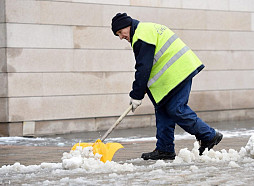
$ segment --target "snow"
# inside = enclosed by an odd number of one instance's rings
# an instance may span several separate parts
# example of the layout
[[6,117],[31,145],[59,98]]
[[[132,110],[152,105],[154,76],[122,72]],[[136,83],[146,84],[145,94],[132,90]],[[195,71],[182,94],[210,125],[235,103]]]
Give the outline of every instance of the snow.
[[230,167],[240,167],[236,162],[232,161],[230,161],[229,164]]
[[[187,184],[191,185],[195,183],[209,185],[247,185],[253,182],[254,164],[254,134],[249,139],[245,147],[242,147],[239,152],[234,149],[216,151],[212,149],[208,152],[207,148],[201,157],[198,151],[199,145],[196,141],[191,150],[184,148],[180,150],[175,160],[171,161],[157,160],[159,161],[144,161],[140,158],[123,162],[108,161],[104,163],[100,161],[101,155],[97,154],[93,154],[92,147],[78,148],[73,151],[63,153],[62,159],[62,163],[42,163],[39,165],[22,165],[18,162],[12,165],[5,165],[0,168],[0,177],[4,179],[0,180],[0,185],[10,184],[39,185],[127,185],[144,185],[170,184],[183,185]],[[19,182],[22,177],[23,182]]]
[[207,162],[205,163],[212,162],[217,162],[215,163],[222,162],[231,162],[229,163],[231,167],[236,167],[240,166],[235,162],[242,161],[246,161],[246,159],[252,158],[253,160],[254,156],[254,135],[252,135],[244,148],[243,146],[239,152],[233,149],[229,149],[227,152],[224,148],[220,151],[214,151],[212,148],[209,152],[206,148],[202,156],[199,156],[199,152],[198,150],[199,146],[198,142],[194,142],[194,148],[190,151],[186,148],[180,150],[178,155],[174,161],[173,163],[179,164],[183,163],[200,162]]
[[82,149],[82,147],[80,148],[75,149],[77,150],[72,151],[69,153],[63,153],[62,162],[62,167],[65,169],[75,169],[80,168],[85,170],[89,172],[117,172],[122,171],[120,172],[127,171],[132,171],[136,170],[134,165],[130,163],[131,164],[123,163],[125,164],[120,164],[113,161],[108,161],[104,163],[100,160],[102,155],[96,153],[94,156],[93,151],[93,147],[87,147]]
[[254,144],[253,146],[254,142],[254,135],[252,135],[249,140],[245,148],[246,149],[241,150],[243,151],[242,154],[245,155],[245,154],[252,158],[254,158]]

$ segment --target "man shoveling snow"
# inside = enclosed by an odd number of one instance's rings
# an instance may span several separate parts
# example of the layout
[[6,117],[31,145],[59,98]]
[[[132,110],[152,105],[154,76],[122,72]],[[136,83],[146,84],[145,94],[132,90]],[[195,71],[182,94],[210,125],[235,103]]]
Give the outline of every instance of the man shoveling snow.
[[130,94],[130,102],[133,112],[141,104],[145,94],[147,93],[155,108],[157,133],[156,138],[157,138],[156,149],[152,152],[142,154],[142,158],[146,160],[150,159],[154,160],[163,159],[175,159],[174,136],[175,125],[177,124],[187,132],[195,136],[198,141],[200,141],[199,155],[202,155],[206,148],[211,149],[221,141],[223,135],[215,130],[199,118],[193,110],[187,105],[192,83],[192,78],[200,72],[205,67],[202,63],[189,47],[185,45],[177,35],[165,26],[160,24],[140,22],[132,18],[125,13],[118,13],[112,20],[112,32],[121,39],[124,39],[131,43],[135,55],[136,63],[135,81],[133,83],[133,88]]

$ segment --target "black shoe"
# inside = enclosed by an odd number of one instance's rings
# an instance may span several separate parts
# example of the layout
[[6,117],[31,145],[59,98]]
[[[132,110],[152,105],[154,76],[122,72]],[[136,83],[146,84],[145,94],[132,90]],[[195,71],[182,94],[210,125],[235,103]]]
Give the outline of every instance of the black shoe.
[[175,152],[163,152],[155,149],[153,152],[147,153],[143,153],[141,157],[142,158],[145,160],[150,160],[148,159],[155,160],[174,160],[176,155]]
[[222,140],[223,136],[221,133],[217,132],[216,132],[215,136],[212,140],[208,141],[202,141],[200,142],[199,155],[201,156],[205,150],[207,147],[209,151],[211,149],[215,146],[213,145],[216,145]]

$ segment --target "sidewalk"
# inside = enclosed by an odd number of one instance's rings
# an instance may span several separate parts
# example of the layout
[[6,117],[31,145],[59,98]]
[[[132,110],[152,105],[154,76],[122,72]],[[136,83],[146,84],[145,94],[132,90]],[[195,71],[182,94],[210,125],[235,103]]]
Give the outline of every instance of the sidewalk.
[[[11,165],[18,162],[24,165],[29,165],[40,164],[44,162],[53,163],[61,162],[61,157],[64,152],[70,152],[71,146],[62,147],[54,146],[44,146],[40,147],[36,146],[14,146],[0,145],[0,168],[4,165]],[[139,158],[143,152],[153,151],[155,147],[155,141],[146,141],[144,142],[137,142],[121,143],[124,147],[123,149],[119,149],[115,154],[113,160],[117,162],[122,161]],[[241,147],[245,147],[246,144],[249,138],[247,137],[239,137],[235,138],[225,138],[221,141],[219,145],[214,147],[214,150],[229,149],[234,149],[239,151]],[[193,147],[194,140],[176,140],[175,145],[176,153],[178,153],[180,149],[184,148],[188,148],[190,151]]]
[[[218,162],[212,160],[200,162],[194,160],[190,162],[186,161],[176,162],[170,160],[166,161],[144,161],[140,157],[143,152],[149,152],[154,150],[156,141],[150,137],[155,137],[155,128],[147,128],[116,130],[109,136],[109,141],[118,141],[125,147],[116,152],[112,161],[104,164],[99,161],[92,161],[88,159],[82,163],[82,168],[77,168],[73,169],[69,168],[65,169],[61,160],[64,152],[70,152],[73,143],[84,142],[94,142],[106,131],[60,135],[31,139],[18,138],[8,139],[0,138],[0,185],[73,185],[77,186],[84,185],[186,185],[252,185],[254,181],[254,158],[236,160],[241,147],[245,147],[250,137],[254,132],[253,121],[245,122],[219,123],[213,126],[224,134],[224,137],[220,143],[212,149],[216,151],[234,149],[229,153],[224,154],[222,159]],[[175,149],[177,154],[184,155],[178,152],[185,147],[192,151],[195,138],[188,135],[184,134],[182,129],[176,128],[176,132]],[[189,152],[183,150],[182,152]]]
[[[61,162],[61,157],[64,152],[69,152],[73,144],[80,142],[94,142],[106,132],[104,131],[98,131],[96,132],[89,132],[68,134],[51,136],[41,137],[46,139],[39,144],[38,145],[38,140],[24,141],[14,142],[10,144],[2,145],[0,143],[0,167],[4,165],[10,165],[18,162],[24,165],[30,165],[39,164],[43,162],[54,163]],[[140,158],[143,152],[149,152],[154,150],[156,141],[134,141],[130,142],[120,142],[125,148],[118,150],[113,157],[113,161],[123,161],[138,158]],[[120,130],[115,129],[108,137],[113,139],[124,138],[128,138],[134,136],[138,139],[146,137],[154,137],[156,134],[156,127],[149,127],[145,128],[122,129]],[[249,130],[254,129],[253,120],[248,121],[241,121],[221,122],[209,124],[214,128],[221,131],[239,131],[239,129]],[[215,150],[227,149],[234,149],[239,151],[242,146],[244,148],[250,136],[240,136],[227,138],[224,134],[223,140],[218,144],[220,145],[214,147]],[[192,149],[195,139],[185,139],[183,140],[175,140],[175,148],[177,154],[181,148],[185,148]],[[176,126],[175,133],[180,136],[185,132],[180,127]],[[64,142],[64,146],[59,146],[57,142]],[[59,138],[65,141],[61,141],[56,142],[54,141]]]

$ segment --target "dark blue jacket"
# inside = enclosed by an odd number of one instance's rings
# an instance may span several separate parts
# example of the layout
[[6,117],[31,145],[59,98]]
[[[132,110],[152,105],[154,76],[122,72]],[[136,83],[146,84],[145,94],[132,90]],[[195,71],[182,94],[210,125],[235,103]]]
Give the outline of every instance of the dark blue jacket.
[[[159,107],[163,105],[175,94],[186,84],[186,82],[192,78],[201,71],[204,67],[204,65],[201,66],[197,69],[191,74],[181,83],[171,91],[157,104],[156,103],[153,98],[147,86],[147,85],[153,64],[154,55],[155,49],[155,45],[149,44],[141,40],[137,40],[133,46],[133,50],[135,57],[136,62],[135,67],[136,70],[135,75],[135,79],[132,86],[132,90],[129,94],[131,98],[135,99],[140,100],[144,98],[145,93],[147,93],[150,99],[154,105],[155,107]],[[130,32],[131,44],[132,42],[132,38],[139,23],[140,22],[134,19],[133,19],[131,28]]]

